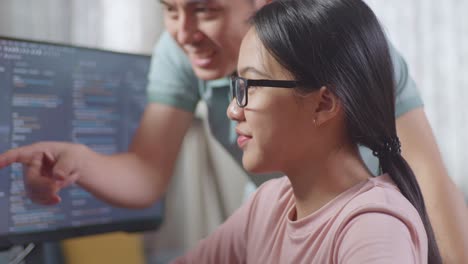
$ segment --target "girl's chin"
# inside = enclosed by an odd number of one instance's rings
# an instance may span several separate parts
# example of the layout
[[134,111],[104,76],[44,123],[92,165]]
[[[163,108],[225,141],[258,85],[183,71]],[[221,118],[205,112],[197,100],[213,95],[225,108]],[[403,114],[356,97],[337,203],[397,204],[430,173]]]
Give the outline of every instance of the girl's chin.
[[243,160],[243,165],[244,169],[250,173],[256,174],[269,173],[273,171],[274,170],[269,169],[267,165],[262,163],[257,160],[255,161],[246,159],[244,155]]
[[243,159],[243,166],[245,170],[251,173],[258,173],[259,169],[257,165],[251,162],[245,161],[245,159]]

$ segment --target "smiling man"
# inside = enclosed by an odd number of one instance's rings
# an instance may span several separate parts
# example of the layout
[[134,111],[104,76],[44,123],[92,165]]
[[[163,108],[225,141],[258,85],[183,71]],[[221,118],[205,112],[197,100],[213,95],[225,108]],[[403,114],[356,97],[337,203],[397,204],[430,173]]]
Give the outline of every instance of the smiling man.
[[164,20],[167,31],[189,58],[193,70],[199,79],[210,80],[225,77],[235,69],[238,54],[241,41],[248,27],[247,19],[252,15],[255,8],[252,0],[231,1],[225,0],[193,0],[183,1],[161,0],[161,4],[165,7]]

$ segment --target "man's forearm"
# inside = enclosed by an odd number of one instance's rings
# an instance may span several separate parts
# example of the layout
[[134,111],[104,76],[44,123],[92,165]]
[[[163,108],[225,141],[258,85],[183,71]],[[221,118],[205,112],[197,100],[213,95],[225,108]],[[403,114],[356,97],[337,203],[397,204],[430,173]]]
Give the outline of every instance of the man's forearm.
[[170,176],[170,172],[164,173],[156,167],[149,165],[150,163],[140,158],[135,154],[130,152],[109,156],[99,154],[89,150],[86,159],[80,172],[80,177],[76,183],[97,197],[115,206],[129,208],[140,208],[149,206],[163,195],[167,187]]

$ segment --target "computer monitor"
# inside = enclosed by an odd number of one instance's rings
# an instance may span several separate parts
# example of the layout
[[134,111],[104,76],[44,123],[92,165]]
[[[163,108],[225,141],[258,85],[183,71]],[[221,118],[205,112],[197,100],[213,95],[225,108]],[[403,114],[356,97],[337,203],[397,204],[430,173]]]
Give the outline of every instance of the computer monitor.
[[[65,141],[86,144],[97,152],[109,154],[126,150],[137,126],[146,103],[146,93],[147,77],[150,61],[149,56],[113,52],[88,48],[0,37],[0,152],[39,141]],[[5,248],[15,244],[59,240],[76,236],[115,231],[143,231],[157,228],[163,220],[163,202],[159,201],[147,209],[130,210],[116,208],[98,200],[85,190],[77,186],[72,186],[61,191],[62,202],[55,206],[43,206],[32,203],[25,194],[21,164],[15,164],[0,171],[0,247]]]

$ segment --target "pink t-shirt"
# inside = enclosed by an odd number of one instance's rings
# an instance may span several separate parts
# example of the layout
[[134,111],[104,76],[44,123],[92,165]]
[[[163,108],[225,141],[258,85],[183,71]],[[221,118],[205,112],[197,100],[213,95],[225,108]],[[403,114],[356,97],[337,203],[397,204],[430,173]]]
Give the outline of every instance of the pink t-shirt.
[[297,221],[291,221],[291,217],[295,215],[295,200],[289,179],[285,177],[269,181],[262,185],[246,204],[240,208],[221,226],[207,238],[201,241],[197,247],[183,257],[178,259],[173,263],[251,263],[255,264],[298,263],[427,263],[427,238],[423,224],[417,211],[400,192],[388,175],[382,175],[357,184],[341,194],[315,212]]

